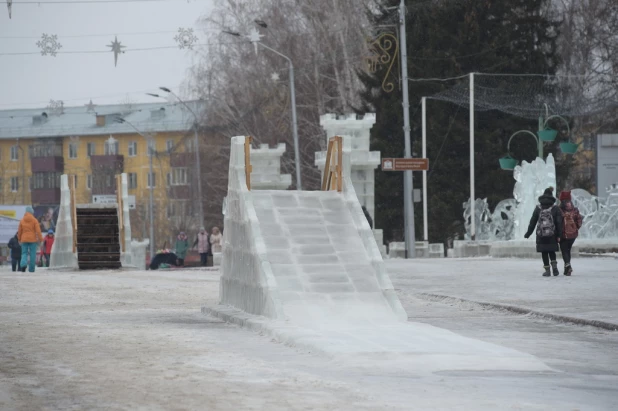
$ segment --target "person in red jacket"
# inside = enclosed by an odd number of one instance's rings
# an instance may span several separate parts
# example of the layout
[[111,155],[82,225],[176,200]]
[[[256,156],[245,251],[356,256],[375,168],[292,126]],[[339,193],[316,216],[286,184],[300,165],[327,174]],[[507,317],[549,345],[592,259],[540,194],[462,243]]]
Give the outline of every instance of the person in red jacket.
[[583,217],[580,213],[578,208],[573,205],[570,191],[562,191],[559,197],[560,203],[560,207],[563,217],[563,234],[560,242],[560,246],[564,263],[565,264],[564,273],[565,276],[570,276],[573,271],[571,265],[571,249],[578,235],[579,230],[583,223]]
[[43,256],[45,260],[46,267],[49,267],[50,263],[50,257],[52,248],[54,241],[54,233],[53,229],[49,229],[47,234],[44,239],[43,244],[42,250]]

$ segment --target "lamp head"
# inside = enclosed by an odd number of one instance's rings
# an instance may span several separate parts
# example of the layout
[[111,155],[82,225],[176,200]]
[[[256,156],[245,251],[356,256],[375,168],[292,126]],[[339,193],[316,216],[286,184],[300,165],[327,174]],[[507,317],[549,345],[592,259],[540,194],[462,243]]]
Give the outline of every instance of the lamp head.
[[255,22],[254,23],[263,28],[267,28],[268,27],[267,23],[262,20],[258,19],[257,19],[253,21]]
[[158,98],[159,98],[163,97],[159,95],[154,93],[144,93],[147,95]]
[[239,37],[242,35],[238,32],[236,32],[228,30],[222,30],[222,33],[228,34],[234,36]]
[[170,93],[171,93],[171,90],[169,88],[163,87],[159,87],[159,89],[165,92]]

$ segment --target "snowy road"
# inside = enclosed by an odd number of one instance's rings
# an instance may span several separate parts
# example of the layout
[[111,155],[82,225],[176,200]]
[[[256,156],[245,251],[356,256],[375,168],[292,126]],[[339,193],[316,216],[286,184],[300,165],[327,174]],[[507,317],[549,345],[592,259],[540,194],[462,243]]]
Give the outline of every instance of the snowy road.
[[[110,409],[303,410],[520,409],[610,410],[618,408],[618,333],[556,323],[460,305],[443,304],[416,299],[414,292],[439,292],[440,275],[430,280],[436,288],[424,291],[409,273],[421,271],[398,261],[399,269],[389,264],[404,306],[415,320],[450,329],[458,333],[533,354],[553,368],[556,372],[522,373],[490,371],[429,373],[408,368],[392,356],[365,358],[330,358],[281,345],[263,336],[221,322],[200,313],[200,305],[217,303],[219,273],[194,271],[154,272],[90,272],[52,273],[41,270],[32,275],[0,271],[0,410]],[[469,259],[459,266],[474,267],[476,262]],[[433,259],[437,271],[446,262]]]

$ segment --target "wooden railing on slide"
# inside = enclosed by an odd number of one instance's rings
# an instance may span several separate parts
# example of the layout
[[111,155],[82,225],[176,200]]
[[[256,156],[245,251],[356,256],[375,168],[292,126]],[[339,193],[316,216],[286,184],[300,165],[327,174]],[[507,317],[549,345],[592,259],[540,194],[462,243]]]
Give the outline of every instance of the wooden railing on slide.
[[325,166],[322,183],[322,191],[336,190],[341,193],[343,183],[342,178],[343,156],[343,140],[341,136],[334,136],[329,139],[327,150]]

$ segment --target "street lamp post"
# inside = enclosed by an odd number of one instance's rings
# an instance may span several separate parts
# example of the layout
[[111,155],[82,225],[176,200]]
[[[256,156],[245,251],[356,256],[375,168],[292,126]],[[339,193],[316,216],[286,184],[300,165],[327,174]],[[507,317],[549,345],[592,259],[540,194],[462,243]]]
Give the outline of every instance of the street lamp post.
[[[205,223],[204,219],[203,200],[202,194],[201,173],[201,162],[200,158],[199,149],[198,126],[199,122],[197,114],[176,94],[170,89],[166,87],[159,87],[159,89],[172,95],[193,115],[194,119],[194,141],[196,153],[196,172],[198,195],[199,200],[198,203],[198,209],[200,224],[202,227]],[[158,95],[151,93],[146,93],[155,97],[162,97]]]
[[[286,60],[288,64],[290,83],[291,112],[292,120],[293,139],[294,143],[295,161],[297,186],[297,190],[302,190],[301,169],[300,161],[299,144],[297,121],[296,99],[295,92],[294,67],[291,59],[287,56],[270,47],[267,46],[258,40],[259,37],[251,36],[247,36],[251,42],[260,46],[278,55]],[[241,37],[241,33],[224,30],[223,33],[238,37]],[[265,28],[265,23],[262,25],[256,21],[257,24]]]
[[150,252],[150,262],[154,257],[154,201],[153,197],[154,183],[153,165],[152,158],[153,156],[152,143],[154,140],[153,136],[145,134],[136,128],[133,124],[126,120],[122,118],[117,118],[116,121],[120,123],[123,123],[128,125],[132,128],[140,135],[146,139],[147,143],[149,159],[149,171],[150,175],[149,194],[149,221],[150,225],[149,230],[150,242],[149,240]]

